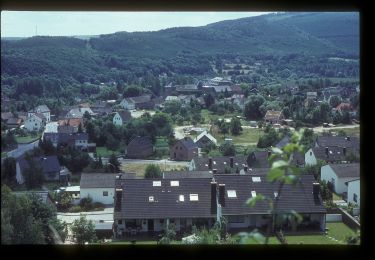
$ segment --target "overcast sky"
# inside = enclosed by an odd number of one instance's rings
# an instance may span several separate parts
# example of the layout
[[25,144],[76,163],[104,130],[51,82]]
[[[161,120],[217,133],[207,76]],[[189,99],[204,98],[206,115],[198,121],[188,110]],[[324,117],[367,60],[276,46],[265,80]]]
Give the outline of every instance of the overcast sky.
[[107,34],[122,31],[132,32],[137,31],[154,31],[172,27],[191,26],[201,26],[220,21],[265,14],[270,12],[51,12],[11,11],[3,11],[1,14],[1,37],[29,37],[37,35],[62,36]]

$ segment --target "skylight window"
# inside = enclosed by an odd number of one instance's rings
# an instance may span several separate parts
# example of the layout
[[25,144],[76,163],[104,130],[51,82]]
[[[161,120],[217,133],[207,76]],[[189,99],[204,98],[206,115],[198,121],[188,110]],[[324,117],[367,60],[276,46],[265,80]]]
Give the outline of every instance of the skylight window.
[[214,161],[213,164],[216,165],[216,161]]
[[184,195],[179,195],[179,200],[180,202],[184,202]]
[[173,186],[179,186],[179,181],[170,181],[170,185]]
[[261,178],[259,177],[252,177],[252,181],[255,182],[261,182]]
[[274,192],[274,197],[276,198],[278,196],[278,192]]
[[251,193],[252,197],[256,197],[256,191],[251,191]]
[[198,201],[199,199],[198,198],[198,194],[190,194],[190,201]]
[[229,198],[236,198],[237,197],[236,194],[236,190],[229,190],[227,191],[228,197]]
[[161,185],[161,181],[153,181],[153,186],[159,186],[160,188]]
[[149,196],[149,202],[154,202],[154,196]]

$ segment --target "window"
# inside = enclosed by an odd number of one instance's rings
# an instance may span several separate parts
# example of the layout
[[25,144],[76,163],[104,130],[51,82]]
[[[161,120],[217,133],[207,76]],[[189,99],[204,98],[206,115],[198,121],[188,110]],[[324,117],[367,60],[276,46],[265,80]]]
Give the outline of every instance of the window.
[[310,151],[310,156],[312,156],[312,151]]
[[255,182],[261,182],[261,178],[259,177],[252,177],[252,181]]
[[251,193],[252,197],[256,197],[256,191],[251,191]]
[[153,186],[161,186],[161,181],[153,181]]
[[154,202],[154,196],[149,196],[149,202]]
[[179,195],[179,200],[180,202],[184,202],[184,195]]
[[179,181],[170,181],[170,185],[173,186],[179,186]]
[[237,197],[236,194],[236,190],[228,190],[227,192],[228,198],[236,198]]
[[108,191],[103,191],[103,196],[108,196]]
[[357,194],[353,193],[353,201],[357,203]]
[[198,198],[198,194],[190,194],[190,201],[198,201],[199,199]]

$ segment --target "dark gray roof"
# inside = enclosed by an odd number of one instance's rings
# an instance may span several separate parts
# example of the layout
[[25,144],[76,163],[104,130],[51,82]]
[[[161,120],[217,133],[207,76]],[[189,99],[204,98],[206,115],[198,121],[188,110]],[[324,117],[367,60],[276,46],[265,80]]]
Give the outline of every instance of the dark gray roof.
[[294,152],[296,153],[293,153],[292,163],[294,163],[294,165],[304,165],[305,163],[305,158],[304,154],[298,152]]
[[115,183],[116,175],[118,174],[112,173],[82,173],[81,176],[80,184],[80,188],[113,188],[115,187]]
[[143,137],[138,136],[134,138],[130,141],[130,142],[127,147],[129,149],[135,149],[133,148],[141,149],[146,148],[153,147],[153,145],[150,138],[146,136],[141,136]]
[[268,151],[253,151],[255,152],[251,152],[247,158],[247,162],[250,168],[269,168],[270,166],[268,160]]
[[359,149],[359,138],[357,137],[350,136],[348,140],[348,137],[340,136],[318,136],[317,141],[317,145],[320,147],[327,147],[334,146],[352,148]]
[[286,136],[283,137],[275,146],[280,149],[281,149],[287,145],[290,141],[290,137],[286,135]]
[[165,171],[167,172],[163,172],[163,178],[166,179],[185,178],[212,178],[213,176],[213,175],[212,171]]
[[[217,169],[217,173],[224,173],[226,167],[230,167],[230,157],[228,156],[221,156],[217,157],[212,157],[212,169]],[[210,158],[196,157],[192,160],[194,160],[195,170],[198,171],[205,171],[209,170],[209,165],[208,167],[209,159]],[[238,166],[239,170],[244,169],[244,165],[247,165],[246,158],[245,156],[234,156],[233,159],[233,168],[235,171]]]
[[[258,194],[261,194],[267,197],[274,198],[274,192],[278,192],[279,183],[271,183],[267,182],[265,176],[258,176],[262,180],[259,182],[253,182],[251,175],[229,176],[224,174],[215,176],[215,180],[220,184],[225,184],[225,207],[222,208],[223,215],[257,214],[266,213],[269,209],[269,205],[267,201],[258,201],[253,208],[246,205],[246,200],[252,196],[250,191],[254,191]],[[313,194],[313,183],[316,182],[313,176],[309,175],[302,175],[300,183],[299,183],[294,186],[286,184],[284,185],[279,199],[278,206],[278,211],[287,211],[294,210],[300,213],[314,213],[325,212],[325,209],[320,198],[318,205],[316,205]],[[235,190],[236,192],[237,198],[228,198],[227,190]]]
[[147,102],[151,100],[151,95],[142,95],[144,96],[140,96],[127,98],[125,99],[129,102],[136,103],[142,103]]
[[194,149],[198,148],[197,144],[195,143],[194,142],[190,137],[184,137],[184,138],[177,141],[178,142],[186,148],[186,149],[191,150],[189,149]]
[[[179,186],[173,186],[169,183],[174,179],[130,179],[116,180],[116,188],[122,188],[121,207],[121,211],[115,211],[114,216],[115,219],[153,219],[176,218],[197,218],[216,217],[210,212],[211,206],[211,178],[178,178]],[[225,205],[222,211],[224,215],[263,214],[268,212],[269,206],[267,202],[263,201],[256,203],[254,207],[250,207],[246,205],[246,201],[252,196],[250,192],[255,191],[266,196],[274,197],[274,192],[278,190],[279,183],[273,184],[265,181],[265,176],[256,176],[261,178],[261,182],[253,182],[252,175],[235,175],[224,174],[215,176],[215,181],[219,184],[226,184],[226,190],[236,190],[237,198],[228,198],[226,191],[225,194]],[[279,201],[278,210],[283,211],[287,211],[294,210],[300,213],[325,213],[326,211],[320,198],[316,201],[312,192],[313,190],[314,177],[309,175],[302,175],[301,182],[294,186],[285,184]],[[190,201],[189,194],[198,194],[198,201]],[[153,186],[153,181],[160,181],[161,186]],[[184,202],[179,201],[179,195],[184,195]],[[150,196],[154,196],[154,202],[149,201]]]
[[60,143],[75,144],[73,143],[77,140],[87,140],[88,142],[88,134],[86,133],[44,133],[43,138],[45,140],[50,140],[54,143]]
[[123,122],[127,121],[131,119],[131,115],[129,111],[119,111],[117,112],[121,118]]
[[343,164],[329,164],[332,169],[336,174],[339,177],[360,177],[360,164],[358,163],[347,163]]
[[[57,156],[53,155],[54,156],[47,156],[33,157],[33,160],[34,162],[42,167],[43,173],[55,172],[59,172],[61,168],[60,164],[58,160]],[[18,162],[19,162],[21,173],[29,167],[29,164],[27,160],[23,157],[21,157]]]
[[328,162],[345,161],[346,161],[346,155],[348,155],[352,153],[353,154],[358,157],[359,157],[359,151],[355,149],[347,148],[346,149],[346,154],[345,156],[344,154],[344,150],[342,147],[330,146],[332,147],[328,147],[328,156],[326,153],[326,148],[324,147],[316,147],[312,148],[314,154],[317,159],[324,160]]

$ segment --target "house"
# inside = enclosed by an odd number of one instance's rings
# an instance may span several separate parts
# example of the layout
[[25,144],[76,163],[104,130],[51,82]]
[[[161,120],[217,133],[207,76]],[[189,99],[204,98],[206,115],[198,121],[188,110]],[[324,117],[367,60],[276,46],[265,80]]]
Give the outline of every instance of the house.
[[192,99],[193,101],[195,98],[195,96],[193,95],[181,95],[177,97],[179,98],[178,99],[181,104],[185,105],[189,105]]
[[47,123],[51,121],[50,109],[45,105],[41,105],[39,106],[38,106],[32,110],[28,111],[28,117],[31,117],[32,115],[39,114],[43,114],[43,115],[45,118]]
[[[57,156],[40,156],[38,157],[33,157],[32,159],[35,164],[41,167],[46,181],[62,181],[62,178],[60,178],[60,173],[63,169],[60,165],[59,160],[58,162]],[[29,163],[23,156],[16,161],[16,178],[18,183],[20,184],[24,183],[24,175],[25,171],[29,168]]]
[[24,125],[27,130],[30,131],[38,131],[45,127],[46,123],[46,119],[44,115],[39,113],[32,113],[26,120]]
[[91,109],[90,107],[80,107],[76,108],[73,108],[69,110],[65,117],[66,118],[83,118],[85,113],[87,112],[92,116],[96,115]]
[[154,147],[152,142],[150,138],[146,136],[138,136],[134,138],[133,138],[128,145],[125,152],[127,157],[130,158],[138,159],[142,159],[146,158],[150,156],[154,153]]
[[317,92],[307,92],[306,95],[306,99],[310,99],[316,101],[317,99]]
[[246,108],[245,107],[245,103],[246,99],[244,95],[242,94],[235,94],[233,95],[232,95],[231,99],[233,104],[234,104],[238,106],[242,109]]
[[144,96],[139,96],[135,97],[125,98],[121,101],[120,105],[123,109],[127,110],[142,109],[152,109],[154,108],[154,104],[151,99],[151,95],[142,95]]
[[199,148],[203,148],[207,146],[213,146],[211,145],[217,146],[217,140],[210,134],[206,131],[203,131],[202,133],[197,136],[194,140],[194,144],[195,142]]
[[77,133],[79,128],[79,125],[81,125],[83,131],[86,129],[84,128],[85,120],[82,118],[66,118],[68,119],[59,120],[58,123],[57,131],[60,133]]
[[281,122],[284,118],[282,111],[280,111],[268,110],[264,118],[265,122],[272,124],[281,124]]
[[92,197],[93,202],[99,202],[108,205],[114,205],[115,185],[115,179],[117,174],[107,173],[82,173],[80,181],[80,198]]
[[182,95],[200,94],[202,92],[202,88],[197,84],[198,85],[191,84],[187,84],[185,85],[176,85],[175,88],[175,92],[179,95],[184,94]]
[[347,111],[353,115],[354,114],[355,117],[356,113],[356,112],[353,113],[353,109],[350,103],[345,103],[343,102],[339,104],[336,108],[332,108],[332,113],[334,114],[338,113],[342,114],[345,111]]
[[[271,183],[267,181],[265,176],[226,174],[219,174],[212,178],[188,178],[166,179],[125,179],[118,177],[115,182],[114,234],[116,238],[131,235],[162,232],[169,225],[174,225],[175,230],[180,234],[191,231],[192,226],[211,228],[222,215],[228,220],[228,231],[239,229],[251,231],[255,228],[266,230],[269,211],[269,204],[266,200],[257,202],[254,207],[249,207],[246,202],[250,198],[258,193],[271,198],[277,197],[279,182]],[[296,223],[292,217],[275,222],[275,230],[298,232],[314,231],[325,232],[325,220],[326,210],[322,202],[319,183],[315,183],[314,177],[309,175],[302,175],[299,185],[284,184],[283,192],[279,199],[278,210],[285,212],[295,211],[303,217],[303,223]]]
[[213,78],[209,80],[209,84],[216,86],[223,85],[231,85],[232,83],[230,79],[225,79],[221,77],[216,77],[214,78]]
[[359,158],[359,150],[343,147],[332,146],[330,147],[318,147],[310,148],[305,154],[305,164],[308,165],[316,165],[318,161],[318,160],[322,160],[328,163],[345,163],[349,162],[350,157],[348,156],[353,155],[358,158]]
[[353,203],[358,205],[359,207],[360,205],[360,178],[352,180],[346,182],[347,188],[347,199],[348,203]]
[[106,101],[98,100],[91,106],[92,111],[96,114],[102,116],[104,116],[112,113],[112,109]]
[[179,100],[178,96],[167,96],[165,99],[166,102],[171,101],[179,101]]
[[334,146],[339,147],[344,147],[359,150],[359,139],[358,137],[348,136],[345,137],[341,136],[318,136],[316,140],[315,146],[318,147],[330,147]]
[[54,147],[63,146],[67,146],[74,147],[78,148],[82,150],[87,150],[89,145],[88,140],[88,134],[86,133],[44,133],[43,136],[43,140],[50,140],[54,146]]
[[174,145],[170,148],[170,158],[174,160],[181,161],[189,161],[193,158],[197,156],[198,156],[198,145],[195,143],[193,141],[190,137],[183,137],[185,138],[176,141]]
[[359,179],[360,177],[360,167],[359,163],[350,163],[346,164],[329,164],[321,167],[321,180],[331,184],[333,191],[339,194],[348,193],[348,187],[346,184],[346,182]]
[[271,151],[254,151],[249,154],[246,160],[247,164],[249,168],[270,168],[270,165],[268,159],[271,155]]
[[189,171],[211,171],[215,174],[228,173],[237,173],[239,174],[248,170],[250,170],[247,164],[245,156],[236,156],[232,157],[224,156],[219,156],[215,157],[211,157],[207,158],[200,157],[196,157],[192,159],[189,165]]
[[19,128],[23,122],[24,121],[20,118],[19,118],[11,117],[13,118],[9,118],[6,122],[6,126],[9,128]]
[[113,118],[113,124],[116,125],[121,126],[126,123],[132,118],[130,112],[126,110],[124,111],[120,111],[116,112]]

